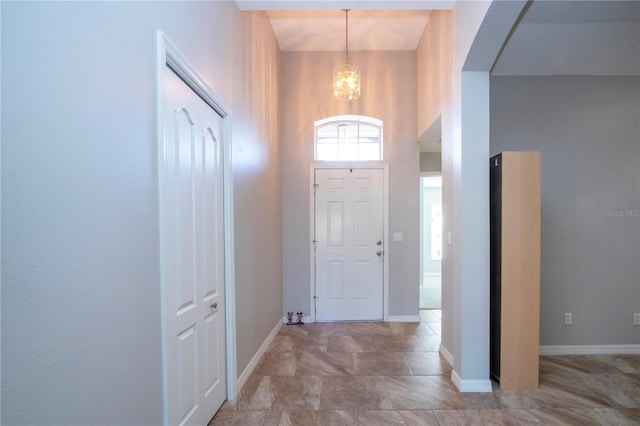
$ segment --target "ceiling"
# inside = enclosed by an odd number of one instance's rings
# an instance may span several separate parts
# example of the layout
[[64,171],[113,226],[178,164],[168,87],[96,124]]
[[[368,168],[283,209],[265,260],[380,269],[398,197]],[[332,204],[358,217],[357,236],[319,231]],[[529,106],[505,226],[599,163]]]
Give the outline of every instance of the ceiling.
[[345,14],[341,9],[348,8],[352,9],[349,13],[349,51],[394,50],[415,50],[429,17],[430,10],[451,9],[455,4],[455,0],[407,0],[378,0],[368,1],[362,0],[342,1],[320,0],[299,0],[295,1],[277,0],[235,0],[241,10],[262,10],[267,12],[281,51],[343,51],[345,47]]
[[546,1],[536,0],[531,3],[512,32],[491,72],[493,76],[542,75],[640,75],[640,1]]
[[[342,8],[351,8],[349,15],[349,49],[354,51],[361,50],[414,50],[429,18],[429,10],[452,9],[457,0],[244,0],[235,0],[240,10],[259,10],[267,12],[281,50],[286,51],[339,51],[345,48],[345,17]],[[523,15],[520,24],[631,24],[640,22],[640,0],[575,0],[559,1],[533,0]]]
[[545,1],[537,0],[532,2],[522,19],[521,23],[558,23],[577,24],[600,23],[635,23],[639,22],[640,16],[640,2],[636,0],[629,0],[615,1],[611,0],[589,1],[584,0],[580,1],[573,0],[569,1]]
[[[392,50],[415,50],[429,17],[429,11],[421,10],[351,10],[349,14],[349,49],[353,51]],[[268,15],[281,51],[345,51],[345,13],[341,10],[304,10],[302,11],[269,11]]]

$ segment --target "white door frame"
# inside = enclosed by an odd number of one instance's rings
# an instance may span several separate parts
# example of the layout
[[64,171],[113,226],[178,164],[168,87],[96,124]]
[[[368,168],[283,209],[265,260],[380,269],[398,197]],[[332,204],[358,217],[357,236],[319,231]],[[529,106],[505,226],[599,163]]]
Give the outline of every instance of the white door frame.
[[[215,111],[222,117],[223,123],[222,147],[223,181],[224,275],[225,299],[225,312],[227,400],[235,399],[237,388],[236,373],[235,282],[233,192],[231,153],[231,112],[222,99],[213,91],[208,83],[171,42],[163,32],[157,31],[157,59],[156,74],[158,159],[163,158],[164,118],[163,72],[166,66],[174,72],[199,96]],[[164,422],[169,423],[169,399],[166,356],[168,352],[167,329],[166,295],[167,287],[163,245],[166,231],[162,228],[165,202],[163,189],[165,183],[164,168],[159,167],[158,173],[160,256],[162,334]]]
[[369,162],[367,163],[359,162],[317,162],[310,165],[309,185],[310,203],[310,297],[309,314],[310,322],[315,322],[316,318],[315,309],[315,270],[316,266],[315,247],[314,241],[315,235],[315,207],[314,182],[315,170],[320,169],[376,169],[383,170],[383,231],[384,245],[383,268],[383,319],[386,323],[389,319],[388,308],[388,295],[389,249],[390,247],[389,240],[389,166],[385,163]]
[[[420,217],[420,224],[419,228],[420,240],[420,261],[419,298],[421,295],[421,288],[424,284],[424,259],[426,255],[424,251],[424,217],[427,213],[424,209],[424,188],[422,182],[422,177],[442,177],[442,171],[431,171],[427,172],[420,172],[420,205],[419,209]],[[442,278],[442,266],[441,264],[440,273],[440,282],[441,296],[442,294],[443,281]],[[442,310],[442,295],[440,299]],[[441,200],[442,198],[442,187],[441,189]]]
[[420,206],[419,210],[420,216],[419,232],[420,238],[420,274],[419,285],[422,286],[424,279],[424,255],[425,257],[424,248],[424,225],[423,227],[424,219],[424,190],[422,184],[422,178],[425,177],[438,176],[442,176],[442,172],[433,171],[425,172],[420,171],[420,190],[419,194]]

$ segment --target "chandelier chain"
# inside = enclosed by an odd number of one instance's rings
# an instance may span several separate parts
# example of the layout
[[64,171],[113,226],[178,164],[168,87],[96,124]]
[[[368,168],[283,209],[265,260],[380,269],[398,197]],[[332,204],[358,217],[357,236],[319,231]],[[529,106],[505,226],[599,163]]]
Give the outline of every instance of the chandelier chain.
[[346,12],[345,15],[346,22],[345,41],[346,47],[345,51],[346,59],[345,63],[348,64],[349,62],[349,42],[348,44],[349,36],[348,38],[349,33],[349,29],[348,14],[351,9],[342,9]]

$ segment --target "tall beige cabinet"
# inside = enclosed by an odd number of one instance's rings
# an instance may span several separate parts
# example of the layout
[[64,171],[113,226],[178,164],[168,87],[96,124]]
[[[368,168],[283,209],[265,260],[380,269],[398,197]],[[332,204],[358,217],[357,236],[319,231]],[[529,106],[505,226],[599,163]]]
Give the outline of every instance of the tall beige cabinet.
[[490,304],[490,333],[491,339],[490,370],[492,378],[500,383],[500,389],[534,389],[538,387],[539,363],[540,287],[541,180],[539,152],[503,152],[490,159]]

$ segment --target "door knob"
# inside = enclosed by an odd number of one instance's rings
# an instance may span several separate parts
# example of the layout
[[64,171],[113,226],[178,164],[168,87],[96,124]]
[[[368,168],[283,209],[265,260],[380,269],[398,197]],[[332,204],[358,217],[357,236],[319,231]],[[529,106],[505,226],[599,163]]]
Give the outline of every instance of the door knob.
[[375,243],[379,246],[383,243],[381,242],[383,241],[379,240]]
[[381,256],[382,255],[382,251],[377,251],[376,255],[377,253],[377,256]]

